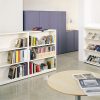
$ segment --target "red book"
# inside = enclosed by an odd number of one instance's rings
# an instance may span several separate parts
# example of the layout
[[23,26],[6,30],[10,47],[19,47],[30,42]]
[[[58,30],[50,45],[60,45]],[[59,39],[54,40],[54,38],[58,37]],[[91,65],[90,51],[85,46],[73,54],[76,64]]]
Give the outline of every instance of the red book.
[[36,72],[40,72],[41,70],[40,65],[36,65]]
[[32,70],[33,64],[31,61],[29,64],[29,73],[32,74]]

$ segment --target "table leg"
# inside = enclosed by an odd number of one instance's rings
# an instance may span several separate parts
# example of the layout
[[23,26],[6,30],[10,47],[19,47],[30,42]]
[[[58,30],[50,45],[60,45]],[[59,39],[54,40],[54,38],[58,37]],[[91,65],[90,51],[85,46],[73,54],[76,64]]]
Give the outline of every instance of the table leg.
[[81,100],[81,96],[75,96],[75,100]]

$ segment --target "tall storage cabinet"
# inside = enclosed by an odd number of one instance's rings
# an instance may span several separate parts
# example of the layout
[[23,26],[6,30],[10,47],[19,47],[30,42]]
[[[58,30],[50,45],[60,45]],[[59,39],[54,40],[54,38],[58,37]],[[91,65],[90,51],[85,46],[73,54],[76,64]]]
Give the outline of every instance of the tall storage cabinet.
[[0,85],[6,84],[12,82],[27,78],[38,75],[52,71],[56,70],[56,30],[48,29],[50,30],[42,31],[28,31],[13,33],[6,33],[0,34],[0,43],[4,43],[0,46],[0,81]]

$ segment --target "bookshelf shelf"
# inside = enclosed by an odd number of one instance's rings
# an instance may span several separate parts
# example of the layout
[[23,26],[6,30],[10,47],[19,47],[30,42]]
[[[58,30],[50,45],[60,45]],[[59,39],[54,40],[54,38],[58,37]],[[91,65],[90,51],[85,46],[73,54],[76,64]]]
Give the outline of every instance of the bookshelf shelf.
[[84,51],[92,55],[99,56],[100,56],[100,52],[93,50],[84,49],[86,50]]
[[22,47],[20,48],[4,48],[0,49],[0,52],[4,52],[13,50],[17,50],[28,49],[28,47]]
[[27,62],[29,61],[25,61],[16,63],[10,64],[7,63],[7,62],[0,64],[0,68],[2,67],[6,67],[9,66],[7,67],[14,65],[22,64],[23,63]]
[[[4,43],[0,46],[0,71],[1,75],[0,80],[0,85],[1,85],[13,82],[24,79],[35,76],[43,74],[48,72],[55,71],[56,69],[56,30],[52,29],[47,29],[49,30],[41,31],[28,31],[20,32],[8,33],[0,34],[0,43]],[[31,57],[33,57],[36,56],[35,59],[31,60],[30,61]],[[36,41],[37,42],[43,45],[36,45]],[[30,46],[30,43],[31,41],[31,44],[35,44],[35,46]],[[30,37],[34,40],[31,40],[30,42]]]
[[40,60],[48,58],[56,57],[56,55],[54,56],[44,57],[36,59],[30,60],[30,62],[37,61],[35,60]]
[[93,65],[99,67],[100,65],[100,49],[99,51],[100,47],[100,25],[89,25],[85,27],[85,34],[86,32],[85,36],[86,35],[85,39],[85,43],[86,49],[84,49],[85,53],[85,59],[86,57],[85,63]]
[[94,66],[100,67],[100,64],[98,63],[90,62],[86,61],[88,62],[84,62],[91,65],[96,65]]
[[2,82],[1,80],[0,85],[8,84],[9,83],[17,81],[24,79],[25,79],[37,76],[38,75],[44,74],[50,72],[55,71],[57,69],[55,68],[51,68],[53,69],[49,69],[39,72],[38,72],[34,74],[25,76],[18,78],[12,79],[6,78],[8,79],[2,79]]
[[34,46],[30,46],[30,48],[34,47],[38,47],[45,46],[55,45],[55,43],[50,43],[52,44],[45,44]]

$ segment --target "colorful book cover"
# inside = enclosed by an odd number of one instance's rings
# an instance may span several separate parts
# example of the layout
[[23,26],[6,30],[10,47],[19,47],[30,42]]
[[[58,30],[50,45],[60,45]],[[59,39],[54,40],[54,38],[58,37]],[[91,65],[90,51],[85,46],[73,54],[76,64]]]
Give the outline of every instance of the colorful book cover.
[[20,50],[18,50],[18,62],[20,62]]
[[28,67],[27,63],[24,63],[24,76],[28,75]]
[[19,77],[22,77],[23,75],[23,70],[22,65],[19,65],[20,70],[19,75]]
[[31,35],[31,46],[33,46],[33,37]]
[[24,61],[27,61],[28,55],[27,50],[24,50]]
[[18,65],[17,70],[17,79],[20,75],[19,76],[20,71],[20,67]]
[[32,69],[33,65],[31,61],[29,64],[29,73],[32,74]]
[[18,60],[18,50],[16,50],[16,63],[20,62]]

